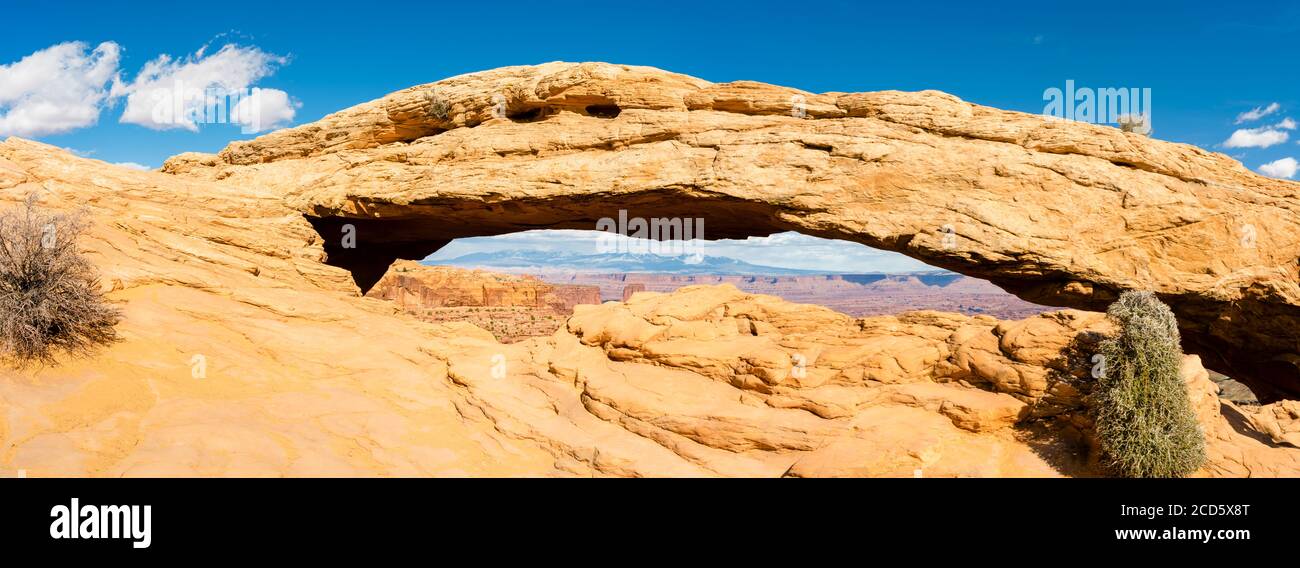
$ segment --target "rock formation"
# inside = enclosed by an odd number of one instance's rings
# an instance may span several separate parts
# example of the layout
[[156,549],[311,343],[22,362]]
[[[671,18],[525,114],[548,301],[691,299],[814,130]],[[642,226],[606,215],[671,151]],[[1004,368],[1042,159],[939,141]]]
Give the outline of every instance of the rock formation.
[[407,308],[464,307],[513,307],[548,308],[559,314],[570,315],[577,304],[601,304],[599,289],[594,286],[549,284],[531,276],[516,276],[444,266],[427,266],[413,261],[397,261],[366,295],[392,301]]
[[549,336],[562,326],[577,304],[600,304],[600,289],[594,286],[549,284],[531,276],[516,276],[444,266],[427,266],[411,261],[397,261],[366,295],[394,302],[407,313],[421,320],[436,323],[455,321],[472,323],[492,333],[495,338],[503,342],[514,342],[528,337]]
[[1241,407],[1233,406],[1234,411],[1245,415],[1255,429],[1267,435],[1272,442],[1280,444],[1285,444],[1295,447],[1300,447],[1300,402],[1288,400],[1261,407]]
[[[499,430],[522,438],[547,441],[552,452],[564,457],[556,466],[576,474],[802,476],[1023,476],[1095,474],[1096,456],[1084,400],[1090,385],[1090,348],[1109,329],[1102,314],[1064,310],[1011,323],[932,311],[856,319],[820,307],[792,304],[771,296],[749,295],[727,285],[688,287],[671,294],[640,293],[628,302],[579,307],[566,329],[548,340],[505,349],[493,342],[464,341],[453,346],[429,345],[429,352],[445,361],[449,379],[464,388],[471,405]],[[1257,438],[1260,431],[1233,427],[1221,413],[1216,388],[1194,354],[1185,358],[1183,374],[1207,434],[1210,460],[1203,474],[1276,476],[1300,474],[1300,453]],[[510,371],[493,375],[492,366],[506,360]],[[544,392],[546,396],[520,397],[519,392]]]
[[328,116],[321,121],[232,144],[217,155],[184,154],[167,161],[164,171],[187,177],[253,185],[282,196],[287,207],[310,216],[330,249],[346,223],[354,226],[363,245],[354,251],[331,249],[329,263],[351,269],[360,287],[368,288],[394,258],[420,258],[455,238],[541,228],[595,228],[596,219],[627,214],[646,218],[704,218],[706,238],[742,237],[789,230],[897,251],[939,267],[986,279],[1033,303],[1101,310],[1124,289],[1152,289],[1176,310],[1187,347],[1211,367],[1247,383],[1266,401],[1300,394],[1300,184],[1259,176],[1225,156],[1112,128],[978,106],[939,92],[812,93],[752,82],[717,84],[652,68],[592,63],[552,63],[469,74],[406,89]]
[[622,290],[621,299],[624,302],[629,301],[633,295],[646,290],[646,285],[643,283],[632,283],[624,286]]
[[[232,145],[217,156],[181,154],[156,173],[129,170],[14,137],[0,144],[0,207],[37,192],[45,208],[85,210],[93,225],[83,244],[123,314],[121,341],[92,357],[32,371],[0,370],[0,473],[29,475],[658,475],[1090,475],[1087,364],[1077,360],[1106,328],[1099,314],[1064,310],[1015,322],[931,312],[859,318],[719,286],[637,294],[627,302],[581,307],[553,336],[504,345],[473,324],[420,322],[392,302],[363,296],[397,258],[418,258],[451,238],[547,227],[585,228],[622,208],[637,216],[704,217],[710,239],[792,229],[886,248],[992,281],[1034,301],[1099,308],[1119,289],[1153,287],[1177,310],[1189,346],[1214,365],[1275,394],[1295,393],[1297,185],[1254,176],[1226,157],[1103,128],[987,109],[937,93],[810,94],[753,83],[717,85],[660,70],[599,64],[546,64],[463,76],[403,91],[303,126]],[[1221,402],[1194,354],[1183,370],[1206,434],[1210,460],[1199,476],[1296,475],[1300,466],[1289,402],[1245,409]],[[803,117],[790,116],[791,94],[804,96]],[[1249,241],[1236,238],[1243,222],[1253,227]]]

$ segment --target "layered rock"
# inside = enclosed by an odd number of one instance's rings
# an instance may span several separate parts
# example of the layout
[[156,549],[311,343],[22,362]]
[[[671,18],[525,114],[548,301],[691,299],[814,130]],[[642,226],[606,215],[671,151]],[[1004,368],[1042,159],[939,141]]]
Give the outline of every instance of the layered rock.
[[1253,406],[1241,407],[1233,405],[1234,411],[1244,414],[1257,431],[1267,435],[1272,442],[1300,448],[1300,404],[1295,401],[1288,400],[1261,407]]
[[[769,296],[747,294],[729,286],[686,287],[672,294],[639,293],[629,302],[580,307],[565,329],[550,339],[507,349],[493,343],[430,344],[428,351],[446,362],[450,380],[463,387],[471,405],[500,430],[527,439],[544,440],[563,468],[582,475],[990,476],[1095,475],[1099,473],[1085,398],[1091,384],[1088,353],[1110,326],[1100,314],[1064,310],[1014,322],[928,311],[855,319],[824,308],[794,304]],[[1260,430],[1233,426],[1221,412],[1216,388],[1196,356],[1187,356],[1181,371],[1207,435],[1210,459],[1202,475],[1293,475],[1300,472],[1300,452],[1259,440]]]
[[577,304],[600,304],[599,288],[592,286],[550,284],[530,276],[516,276],[444,266],[427,266],[411,261],[400,261],[395,263],[366,296],[390,301],[401,307],[403,311],[421,320],[434,323],[451,322],[467,322],[491,332],[496,339],[505,342],[514,342],[530,337],[550,335],[562,326]]
[[[542,228],[595,228],[595,220],[627,210],[630,216],[704,218],[706,238],[742,237],[789,230],[852,241],[903,253],[934,265],[988,280],[1034,303],[1101,310],[1123,290],[1152,289],[1177,312],[1187,348],[1203,357],[1209,366],[1248,383],[1265,401],[1300,396],[1300,184],[1258,176],[1227,156],[1109,128],[978,106],[939,92],[814,93],[751,82],[716,84],[651,68],[593,63],[553,63],[468,74],[403,90],[305,125],[232,144],[218,155],[182,155],[166,162],[164,172],[263,188],[281,197],[288,208],[311,216],[334,265],[349,268],[364,291],[394,258],[419,258],[455,238]],[[331,246],[345,224],[355,226],[364,245],[355,254]]]
[[632,283],[623,286],[621,294],[621,298],[623,302],[629,301],[634,294],[647,290],[645,283]]
[[396,262],[366,296],[393,301],[402,307],[412,309],[446,307],[511,307],[548,308],[559,314],[570,314],[577,304],[600,304],[599,288],[593,286],[549,284],[531,276],[517,276],[444,266],[427,266],[413,261]]
[[592,304],[597,304],[601,303],[599,288],[595,286],[575,285],[552,285],[552,290],[547,298],[554,298],[554,300],[547,300],[548,305],[558,312],[566,314],[571,313],[577,305]]

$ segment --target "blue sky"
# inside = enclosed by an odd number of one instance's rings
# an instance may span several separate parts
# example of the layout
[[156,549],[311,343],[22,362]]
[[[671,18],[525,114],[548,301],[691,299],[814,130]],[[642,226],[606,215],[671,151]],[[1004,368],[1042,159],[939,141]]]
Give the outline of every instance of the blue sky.
[[[757,80],[819,92],[940,89],[981,104],[1036,113],[1044,111],[1043,91],[1073,79],[1079,86],[1151,88],[1155,137],[1225,152],[1255,171],[1272,162],[1274,174],[1285,178],[1287,159],[1300,158],[1299,131],[1285,127],[1288,116],[1300,119],[1300,2],[1195,2],[1091,4],[1043,2],[996,3],[896,2],[585,2],[391,3],[375,5],[321,1],[297,6],[276,2],[222,4],[134,2],[118,7],[107,3],[4,0],[5,30],[0,53],[0,135],[19,134],[78,151],[96,159],[158,167],[166,157],[185,151],[216,152],[232,140],[252,137],[229,123],[162,129],[143,125],[130,97],[155,79],[164,84],[174,74],[244,73],[243,85],[284,95],[276,109],[283,125],[301,124],[404,87],[487,68],[559,60],[594,60],[650,65],[718,81]],[[57,76],[62,83],[23,83],[14,70],[22,59],[45,51],[53,72],[34,64],[26,66],[27,77]],[[81,54],[66,46],[61,60],[48,51],[67,42],[85,42]],[[1277,109],[1255,120],[1237,121],[1244,112]],[[227,43],[233,46],[221,66],[213,59]],[[141,79],[141,70],[152,63],[152,75]],[[1251,146],[1224,145],[1232,137]]]

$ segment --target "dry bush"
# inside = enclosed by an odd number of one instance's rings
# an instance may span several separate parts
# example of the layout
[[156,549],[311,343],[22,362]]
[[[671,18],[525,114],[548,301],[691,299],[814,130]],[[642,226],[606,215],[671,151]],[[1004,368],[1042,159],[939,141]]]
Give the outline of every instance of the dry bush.
[[447,120],[450,115],[451,106],[447,99],[438,94],[436,91],[425,92],[425,98],[428,104],[428,111],[429,115],[439,120]]
[[39,209],[34,193],[23,204],[0,213],[0,353],[15,366],[24,367],[33,364],[54,364],[58,355],[88,356],[99,347],[118,340],[114,327],[121,318],[120,312],[101,295],[95,269],[77,247],[77,240],[87,226],[82,214],[50,214]]

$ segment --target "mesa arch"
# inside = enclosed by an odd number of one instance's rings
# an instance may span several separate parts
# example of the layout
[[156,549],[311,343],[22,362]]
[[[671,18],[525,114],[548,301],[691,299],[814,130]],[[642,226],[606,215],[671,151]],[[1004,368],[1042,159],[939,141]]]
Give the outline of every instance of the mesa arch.
[[[409,88],[296,127],[230,145],[217,155],[185,153],[166,162],[164,172],[268,189],[313,222],[332,264],[350,269],[362,288],[396,258],[422,258],[452,239],[543,228],[594,228],[596,220],[626,208],[633,217],[705,217],[707,238],[734,238],[789,230],[901,252],[930,264],[993,282],[1024,299],[1048,305],[1102,310],[1124,289],[1153,289],[1179,316],[1186,350],[1202,355],[1206,365],[1248,383],[1264,401],[1300,396],[1300,184],[1258,176],[1227,156],[1097,125],[1069,122],[975,105],[940,92],[811,93],[754,82],[717,84],[652,68],[594,63],[549,63],[475,73]],[[344,251],[336,243],[344,223],[357,228],[358,248]]]

